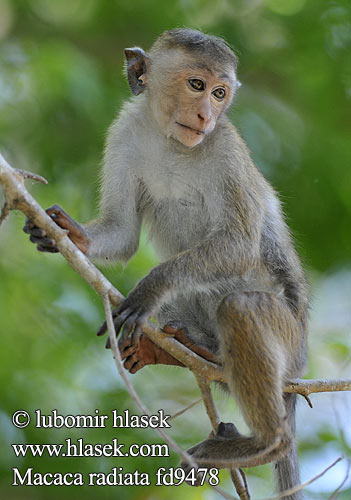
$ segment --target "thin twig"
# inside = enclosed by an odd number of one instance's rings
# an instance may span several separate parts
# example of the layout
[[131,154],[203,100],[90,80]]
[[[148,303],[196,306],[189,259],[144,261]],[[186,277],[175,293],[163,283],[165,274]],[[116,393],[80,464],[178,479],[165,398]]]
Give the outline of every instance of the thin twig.
[[245,474],[243,470],[239,468],[240,469],[238,469],[242,477],[242,478],[245,488],[249,495],[249,493],[247,479]]
[[[143,414],[151,417],[151,413],[138,396],[125,371],[122,362],[117,342],[117,337],[113,321],[111,306],[108,294],[104,294],[103,299],[106,320],[109,332],[109,338],[114,360],[118,371],[126,386],[129,393]],[[187,464],[188,463],[192,468],[197,469],[197,465],[191,456],[180,448],[177,443],[164,432],[163,432],[161,428],[155,428],[156,432],[160,434],[163,439],[169,444],[171,448],[179,454]],[[212,485],[209,485],[214,489],[224,498],[231,500],[238,500],[227,494],[222,489]]]
[[339,458],[321,472],[308,481],[289,489],[282,492],[277,496],[271,497],[264,499],[265,500],[278,500],[302,490],[303,489],[307,486],[314,482],[321,477],[329,470],[333,467],[340,461],[344,458],[343,457],[339,457]]
[[[143,414],[151,416],[151,413],[138,396],[125,371],[122,362],[117,342],[117,338],[116,331],[114,326],[110,301],[107,293],[103,297],[104,309],[109,332],[109,337],[113,355],[117,369],[127,388],[129,393]],[[188,463],[193,467],[196,468],[196,464],[190,455],[181,449],[177,443],[171,438],[160,428],[155,428],[156,431],[171,447],[175,451]]]
[[30,172],[25,170],[19,169],[15,169],[16,173],[20,175],[23,179],[31,179],[46,185],[48,183],[47,179],[40,175],[35,173]]
[[181,410],[180,410],[173,415],[167,420],[169,421],[173,420],[175,419],[189,410],[201,402],[202,402],[202,398],[199,398],[186,407]]
[[241,500],[250,500],[250,497],[251,498],[249,493],[248,486],[244,472],[240,469],[234,468],[230,468],[230,475],[238,495]]
[[197,374],[195,374],[196,379],[201,392],[202,397],[205,407],[208,416],[215,434],[216,432],[220,421],[213,399],[209,385],[205,379]]
[[304,394],[302,394],[302,395],[305,399],[310,408],[312,409],[313,407],[311,400],[310,400],[309,396],[308,396]]
[[335,500],[342,487],[343,487],[347,480],[349,476],[351,464],[351,458],[348,458],[347,461],[348,463],[345,477],[342,482],[339,486],[333,493],[329,498],[328,500]]
[[[214,434],[216,434],[220,421],[215,405],[212,395],[209,383],[205,379],[200,376],[196,375],[196,379],[200,389],[204,403],[206,411],[212,426]],[[229,468],[231,477],[233,483],[240,500],[250,500],[250,497],[247,485],[246,479],[247,478],[243,479],[243,475],[246,476],[243,472],[234,467],[230,466]]]
[[212,488],[219,494],[224,498],[227,500],[238,500],[238,498],[231,495],[224,490],[220,487],[219,486],[215,486],[211,485]]
[[[84,278],[101,297],[107,290],[112,304],[116,306],[125,298],[123,296],[71,241],[64,230],[57,226],[36,201],[28,192],[22,182],[19,181],[19,175],[16,170],[8,164],[0,153],[0,182],[3,187],[9,210],[19,209],[36,224],[46,231],[47,235],[55,240],[61,253],[73,269]],[[185,347],[179,342],[167,335],[150,323],[143,325],[143,332],[157,345],[180,361],[192,371],[199,374],[208,381],[217,381],[226,382],[222,368],[218,365],[207,361]],[[341,391],[351,390],[351,380],[311,380],[295,379],[288,382],[283,391],[288,392],[293,392],[305,395],[316,392]]]
[[[110,302],[117,305],[123,300],[123,296],[68,238],[66,232],[56,225],[36,201],[28,192],[24,186],[23,179],[30,178],[41,182],[48,183],[43,177],[24,171],[12,168],[0,154],[0,182],[3,187],[6,202],[1,212],[0,222],[4,220],[10,210],[16,209],[20,210],[37,225],[44,229],[48,235],[55,240],[61,253],[75,271],[82,276],[103,299],[106,311],[111,311]],[[150,323],[143,325],[143,332],[156,344],[187,366],[197,377],[201,377],[208,385],[211,380],[226,382],[222,368],[218,365],[205,360],[194,353]],[[341,391],[351,391],[351,380],[309,380],[295,379],[289,381],[284,389],[285,392],[291,392],[300,394],[307,398],[309,394],[318,392]],[[120,359],[115,337],[111,341],[117,367],[121,376],[130,390],[133,398],[134,391],[125,375]],[[311,481],[302,485],[300,489],[318,478],[337,462],[337,461]],[[113,322],[110,316],[106,314],[110,332],[113,327]],[[188,462],[190,458],[180,449],[179,454]],[[169,438],[158,428],[163,438],[168,442]],[[222,465],[233,465],[228,461],[221,461]],[[272,451],[277,446],[274,442],[268,451]],[[223,493],[223,497],[233,499],[230,495]],[[267,454],[267,448],[262,454]],[[143,409],[145,407],[139,399]],[[281,498],[281,495],[273,499]]]

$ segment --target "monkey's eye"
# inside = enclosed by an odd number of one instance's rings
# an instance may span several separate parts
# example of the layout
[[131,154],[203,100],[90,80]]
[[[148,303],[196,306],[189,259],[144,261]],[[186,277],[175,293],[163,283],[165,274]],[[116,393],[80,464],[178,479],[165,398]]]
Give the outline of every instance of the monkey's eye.
[[196,91],[203,91],[205,88],[205,84],[202,80],[194,78],[188,79],[188,81],[191,88]]
[[212,93],[217,100],[223,100],[225,98],[226,94],[226,92],[224,88],[218,87],[220,88],[215,89]]

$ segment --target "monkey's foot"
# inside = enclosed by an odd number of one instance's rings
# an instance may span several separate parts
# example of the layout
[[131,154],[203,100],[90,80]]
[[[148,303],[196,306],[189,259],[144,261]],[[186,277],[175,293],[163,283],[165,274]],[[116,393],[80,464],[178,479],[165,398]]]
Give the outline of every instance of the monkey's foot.
[[219,361],[216,355],[215,355],[210,351],[206,348],[198,345],[190,338],[186,327],[182,323],[178,321],[170,321],[161,329],[166,333],[170,335],[189,349],[201,357],[209,361],[214,363],[219,364]]
[[[216,460],[223,458],[223,449],[225,446],[225,441],[230,440],[234,440],[240,437],[240,433],[239,432],[234,424],[221,422],[218,427],[216,434],[212,431],[210,434],[210,439],[201,442],[186,451],[191,456],[200,468],[218,468],[227,467],[230,465],[220,465]],[[192,468],[187,462],[182,462],[181,465],[187,476]],[[198,486],[201,481],[201,475],[197,474],[197,482],[193,485]]]
[[202,478],[202,474],[201,470],[214,468],[218,469],[219,468],[214,457],[210,457],[208,454],[208,448],[207,444],[216,440],[216,438],[212,438],[202,442],[187,450],[187,453],[191,456],[195,463],[195,469],[187,462],[183,461],[179,466],[184,470],[187,483],[192,486],[199,486],[203,483]]
[[[260,440],[255,436],[242,436],[233,423],[221,423],[218,428],[216,435],[210,434],[210,439],[204,440],[186,451],[193,459],[199,468],[214,468],[218,469],[235,467],[237,468],[258,466],[275,461],[285,456],[291,446],[291,439],[288,437],[275,439],[269,444]],[[191,471],[191,466],[186,462],[182,462],[181,466],[187,474]]]
[[[223,459],[222,453],[222,447],[224,442],[231,438],[221,438],[216,435],[214,438],[208,439],[199,443],[186,451],[190,455],[191,455],[198,467],[203,468],[224,468],[230,465],[221,465],[220,460]],[[187,475],[192,469],[191,465],[186,462],[182,462],[180,466],[184,469],[184,470]],[[219,462],[218,464],[217,459]]]
[[[124,362],[124,366],[130,373],[134,374],[146,365],[155,364],[162,364],[185,367],[184,365],[171,355],[159,347],[149,339],[146,335],[142,334],[135,338],[127,332],[123,332],[118,343],[122,359]],[[170,335],[186,347],[205,359],[212,362],[219,362],[214,354],[205,348],[197,345],[192,341],[188,335],[186,328],[178,322],[172,321],[165,325],[162,330],[166,333]],[[110,347],[108,339],[106,347]]]
[[124,360],[124,366],[132,375],[145,366],[152,364],[161,364],[179,366],[185,366],[175,358],[152,342],[146,335],[142,334],[137,339],[133,339],[131,336],[125,337],[122,335],[118,343],[122,360]]

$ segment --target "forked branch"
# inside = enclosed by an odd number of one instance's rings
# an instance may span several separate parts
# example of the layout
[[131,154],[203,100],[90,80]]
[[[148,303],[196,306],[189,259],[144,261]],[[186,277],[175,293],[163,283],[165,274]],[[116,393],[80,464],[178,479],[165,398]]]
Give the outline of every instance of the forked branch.
[[[115,336],[114,328],[110,315],[110,304],[116,306],[125,298],[71,241],[64,230],[57,226],[25,188],[23,180],[28,178],[47,183],[43,177],[25,171],[12,168],[0,154],[0,181],[3,189],[5,200],[0,217],[0,224],[4,220],[11,210],[20,210],[38,226],[45,230],[49,237],[54,239],[61,253],[76,272],[81,275],[103,300],[105,308],[106,317],[109,327],[110,335]],[[209,384],[213,381],[225,382],[225,378],[221,367],[202,358],[168,335],[165,334],[151,322],[144,323],[143,331],[153,342],[177,359],[191,370],[198,381],[207,412],[214,429],[215,429],[219,421],[209,388]],[[309,394],[317,392],[342,391],[351,390],[351,380],[309,380],[295,379],[288,382],[283,391],[298,393],[307,398]],[[240,480],[237,470],[232,469],[233,482],[238,486],[237,490],[241,499],[249,498],[245,480]],[[112,349],[121,377],[123,372],[116,341],[111,343]],[[191,462],[190,457],[180,450],[177,444],[162,434],[164,438],[176,452],[182,455],[184,459]],[[142,410],[146,411],[129,382],[127,386],[130,393]]]

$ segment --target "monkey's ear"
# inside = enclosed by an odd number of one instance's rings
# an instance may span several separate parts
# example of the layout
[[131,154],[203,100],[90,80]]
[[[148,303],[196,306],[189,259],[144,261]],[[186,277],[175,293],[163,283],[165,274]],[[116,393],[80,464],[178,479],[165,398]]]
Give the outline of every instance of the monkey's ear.
[[146,75],[148,66],[150,59],[142,49],[138,47],[133,48],[126,48],[124,52],[126,59],[126,72],[129,85],[134,95],[138,95],[146,89],[147,76]]

